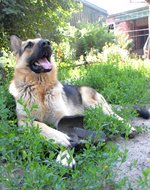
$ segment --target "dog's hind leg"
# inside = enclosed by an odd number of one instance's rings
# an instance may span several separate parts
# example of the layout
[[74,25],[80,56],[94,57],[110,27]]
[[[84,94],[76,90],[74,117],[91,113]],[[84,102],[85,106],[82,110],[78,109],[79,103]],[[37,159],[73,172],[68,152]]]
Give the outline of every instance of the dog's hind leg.
[[114,116],[119,120],[123,120],[123,118],[122,118],[115,113],[113,111],[111,107],[112,106],[108,104],[104,97],[95,90],[91,88],[87,87],[82,87],[80,90],[82,98],[83,103],[85,108],[93,107],[93,108],[97,106],[101,107],[104,114]]
[[[93,108],[97,106],[101,107],[102,110],[104,114],[111,116],[112,116],[123,122],[124,122],[124,119],[118,115],[112,110],[111,105],[108,104],[104,97],[95,90],[91,88],[87,87],[82,87],[81,90],[81,92],[83,103],[85,107],[85,108],[92,107],[93,107]],[[136,129],[133,127],[128,123],[128,125],[130,129],[129,136],[128,134],[129,138],[133,138],[137,133]]]
[[137,112],[139,117],[141,117],[145,119],[150,119],[150,109],[142,108],[135,106],[134,108]]
[[[96,96],[96,98],[99,103],[98,103],[102,109],[105,115],[106,114],[112,116],[123,122],[124,122],[124,119],[118,115],[112,110],[111,105],[109,105],[101,94],[97,93]],[[137,135],[137,131],[134,127],[129,124],[131,123],[127,123],[127,124],[130,129],[128,136],[129,138],[133,138]]]

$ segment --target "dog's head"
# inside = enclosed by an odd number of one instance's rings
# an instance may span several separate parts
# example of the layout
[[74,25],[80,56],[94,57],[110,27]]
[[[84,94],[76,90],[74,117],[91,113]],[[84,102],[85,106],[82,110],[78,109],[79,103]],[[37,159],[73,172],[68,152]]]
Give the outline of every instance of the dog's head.
[[37,73],[50,72],[52,69],[53,65],[51,61],[52,51],[51,45],[49,40],[41,39],[43,38],[30,39],[23,41],[19,38],[17,36],[13,35],[10,39],[11,39],[11,47],[13,51],[17,58],[17,61],[16,68],[21,68],[25,69],[26,68],[32,70],[33,72],[39,74]]

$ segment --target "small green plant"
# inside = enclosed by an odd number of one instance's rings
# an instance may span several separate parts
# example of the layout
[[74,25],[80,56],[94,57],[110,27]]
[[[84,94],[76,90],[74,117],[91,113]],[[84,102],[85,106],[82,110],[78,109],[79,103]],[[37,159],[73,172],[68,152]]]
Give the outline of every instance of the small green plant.
[[150,167],[147,167],[147,168],[143,170],[142,174],[144,175],[140,177],[139,176],[138,183],[140,187],[140,189],[145,190],[149,190],[150,186],[149,180],[150,178]]

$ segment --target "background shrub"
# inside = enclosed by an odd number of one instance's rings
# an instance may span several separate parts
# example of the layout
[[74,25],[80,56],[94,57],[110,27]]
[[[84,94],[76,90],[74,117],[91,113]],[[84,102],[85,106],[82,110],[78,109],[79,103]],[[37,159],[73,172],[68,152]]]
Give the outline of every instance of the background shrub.
[[91,49],[97,49],[100,53],[102,50],[102,49],[106,42],[112,42],[114,41],[114,37],[113,33],[108,33],[107,27],[102,24],[98,23],[91,24],[89,23],[84,23],[80,24],[75,37],[76,41],[75,42],[76,56],[78,59],[81,55],[85,55],[89,53]]

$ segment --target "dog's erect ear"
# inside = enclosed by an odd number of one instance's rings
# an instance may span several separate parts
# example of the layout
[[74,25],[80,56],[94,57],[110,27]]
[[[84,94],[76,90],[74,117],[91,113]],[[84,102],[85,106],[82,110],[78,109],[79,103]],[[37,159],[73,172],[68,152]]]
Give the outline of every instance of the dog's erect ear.
[[40,33],[38,33],[37,35],[36,33],[36,38],[42,38]]
[[12,35],[10,38],[11,44],[11,48],[14,53],[16,53],[20,50],[22,42],[22,40],[18,37],[16,35]]

